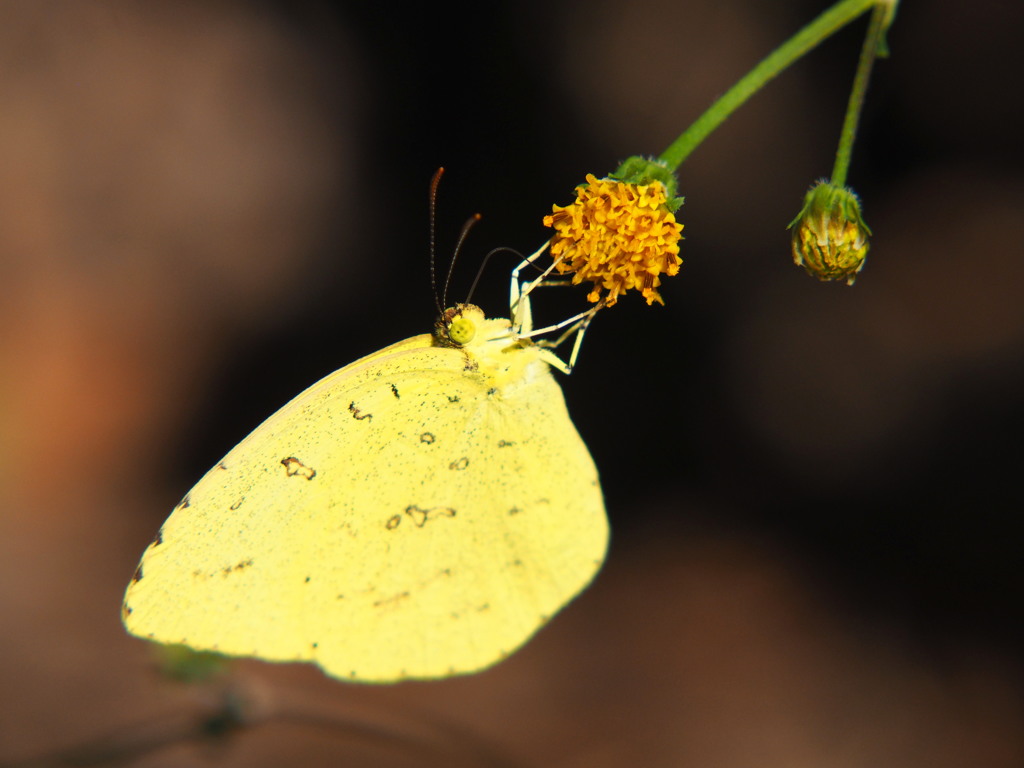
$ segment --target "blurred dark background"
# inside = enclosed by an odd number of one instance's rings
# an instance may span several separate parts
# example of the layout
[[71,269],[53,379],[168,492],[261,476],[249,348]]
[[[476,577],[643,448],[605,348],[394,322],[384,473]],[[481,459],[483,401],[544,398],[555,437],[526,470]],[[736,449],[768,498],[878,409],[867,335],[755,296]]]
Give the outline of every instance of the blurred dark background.
[[[517,656],[478,677],[389,688],[343,686],[310,669],[241,664],[254,676],[317,690],[329,707],[421,708],[476,735],[525,765],[1008,766],[1024,765],[1022,646],[1024,247],[1019,38],[1024,6],[1007,1],[903,3],[889,37],[893,57],[877,63],[849,176],[876,236],[857,286],[820,284],[791,263],[786,229],[811,182],[829,174],[865,22],[861,20],[782,75],[715,132],[680,170],[683,272],[663,285],[664,309],[632,297],[600,315],[588,334],[577,370],[562,382],[571,412],[600,469],[614,534],[609,560],[597,583]],[[153,677],[143,645],[121,631],[120,595],[147,541],[185,490],[266,415],[317,378],[364,354],[429,328],[434,310],[429,277],[427,187],[435,168],[445,166],[437,224],[442,272],[464,219],[481,212],[449,289],[451,301],[463,298],[484,253],[500,245],[530,253],[547,237],[540,219],[589,173],[607,174],[627,155],[658,153],[741,75],[826,6],[808,1],[501,2],[413,6],[348,2],[123,2],[4,2],[0,12],[0,761],[111,732],[190,700]],[[282,728],[246,735],[217,758],[233,764],[419,765],[430,761]],[[474,300],[493,315],[505,314],[511,255],[491,260]],[[556,317],[579,310],[586,291],[546,296]],[[179,750],[145,764],[187,764],[204,756]]]

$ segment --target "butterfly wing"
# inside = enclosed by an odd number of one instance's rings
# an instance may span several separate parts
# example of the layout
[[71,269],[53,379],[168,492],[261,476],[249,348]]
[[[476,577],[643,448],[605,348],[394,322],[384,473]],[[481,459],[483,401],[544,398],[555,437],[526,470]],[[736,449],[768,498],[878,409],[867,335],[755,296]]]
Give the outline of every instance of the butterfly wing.
[[292,400],[231,451],[180,503],[146,552],[126,595],[123,620],[131,633],[166,643],[278,661],[314,661],[333,676],[365,681],[439,677],[478,670],[496,662],[525,642],[544,622],[590,582],[604,558],[608,532],[595,466],[568,416],[560,389],[543,362],[527,365],[529,373],[497,387],[476,372],[464,351],[431,346],[427,335],[392,346],[330,375]]

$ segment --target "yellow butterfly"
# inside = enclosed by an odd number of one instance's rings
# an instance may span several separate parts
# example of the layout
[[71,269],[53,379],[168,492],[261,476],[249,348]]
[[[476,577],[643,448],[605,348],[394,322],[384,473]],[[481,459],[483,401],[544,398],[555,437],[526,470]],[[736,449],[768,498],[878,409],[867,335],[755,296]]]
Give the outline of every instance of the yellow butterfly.
[[144,554],[125,596],[122,614],[128,632],[157,642],[267,660],[314,662],[331,676],[364,682],[438,678],[482,670],[511,654],[592,580],[606,556],[608,528],[596,467],[572,422],[550,368],[569,369],[546,345],[533,342],[528,294],[540,279],[521,290],[515,270],[511,319],[487,319],[478,307],[462,303],[443,312],[432,333],[413,337],[356,361],[319,381],[280,409],[226,455],[179,503]]

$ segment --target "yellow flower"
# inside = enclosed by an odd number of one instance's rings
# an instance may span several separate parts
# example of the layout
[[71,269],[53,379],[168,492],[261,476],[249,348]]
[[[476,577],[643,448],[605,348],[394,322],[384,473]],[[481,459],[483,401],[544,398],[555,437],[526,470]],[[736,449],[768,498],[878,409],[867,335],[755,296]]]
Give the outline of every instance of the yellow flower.
[[632,289],[639,290],[649,305],[655,302],[665,304],[657,290],[661,275],[677,275],[682,261],[678,253],[682,227],[668,209],[665,186],[657,180],[647,184],[632,184],[610,179],[598,179],[589,173],[585,183],[576,188],[577,200],[569,206],[552,206],[553,213],[543,219],[544,225],[555,229],[550,248],[557,272],[572,275],[572,283],[592,282],[594,287],[588,297],[591,302],[603,301],[607,307],[615,304],[619,296]]
[[792,231],[792,250],[795,264],[804,266],[806,271],[824,281],[844,279],[851,286],[864,264],[869,245],[868,241],[871,231],[862,218],[858,200],[852,190],[823,181],[814,186],[806,193],[803,209],[789,227]]

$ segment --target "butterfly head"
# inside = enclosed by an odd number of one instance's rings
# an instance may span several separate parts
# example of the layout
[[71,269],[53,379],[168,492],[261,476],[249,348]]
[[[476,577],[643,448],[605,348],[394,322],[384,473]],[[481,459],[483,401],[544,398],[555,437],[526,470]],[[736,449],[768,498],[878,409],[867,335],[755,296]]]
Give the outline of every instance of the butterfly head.
[[508,338],[509,321],[502,319],[488,319],[480,308],[471,304],[460,303],[445,310],[435,323],[433,335],[435,345],[440,346],[458,348],[476,347],[498,338]]
[[501,318],[487,318],[480,308],[471,304],[457,304],[443,312],[436,322],[433,335],[435,346],[445,347],[461,350],[466,357],[470,368],[487,376],[489,381],[497,386],[520,380],[527,376],[526,372],[538,365],[544,370],[547,366],[542,360],[541,348],[528,339],[522,338],[513,333],[510,320]]

